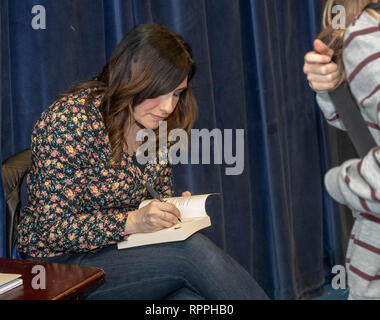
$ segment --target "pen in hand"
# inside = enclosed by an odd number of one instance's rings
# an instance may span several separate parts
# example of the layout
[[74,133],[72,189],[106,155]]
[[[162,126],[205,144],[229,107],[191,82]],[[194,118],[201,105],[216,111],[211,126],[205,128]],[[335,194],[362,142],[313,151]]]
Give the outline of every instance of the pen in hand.
[[[144,185],[148,191],[151,196],[155,199],[161,202],[167,202],[163,200],[162,199],[158,193],[147,183],[144,183]],[[180,218],[178,218],[179,222],[182,222]]]

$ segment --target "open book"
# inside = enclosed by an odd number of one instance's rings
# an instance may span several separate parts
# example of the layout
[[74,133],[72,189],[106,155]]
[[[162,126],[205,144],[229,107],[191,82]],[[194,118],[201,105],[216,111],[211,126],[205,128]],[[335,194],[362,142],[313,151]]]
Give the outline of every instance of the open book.
[[[181,222],[171,227],[154,232],[148,233],[139,233],[131,234],[126,241],[120,242],[117,245],[118,249],[123,249],[133,247],[166,242],[181,241],[186,239],[196,232],[204,228],[211,226],[211,221],[206,212],[206,201],[209,196],[215,194],[206,194],[202,195],[194,195],[186,197],[178,197],[164,198],[163,200],[174,204],[179,210],[181,214]],[[139,208],[146,206],[152,199],[143,201],[140,205]]]

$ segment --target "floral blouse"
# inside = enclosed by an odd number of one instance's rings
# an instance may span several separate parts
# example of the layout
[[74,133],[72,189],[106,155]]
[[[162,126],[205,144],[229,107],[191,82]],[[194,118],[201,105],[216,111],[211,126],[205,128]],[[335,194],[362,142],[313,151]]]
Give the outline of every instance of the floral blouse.
[[128,238],[124,231],[129,211],[136,210],[142,200],[150,197],[142,183],[147,181],[163,197],[173,196],[170,164],[166,163],[147,164],[143,172],[135,165],[134,156],[125,153],[120,168],[114,168],[108,162],[111,150],[107,134],[101,114],[98,108],[102,96],[97,96],[85,107],[84,105],[89,98],[90,88],[77,94],[58,99],[45,111],[35,125],[31,138],[32,166],[27,175],[28,202],[21,214],[18,230],[18,251],[33,257],[50,257],[70,253],[86,252],[108,246]]

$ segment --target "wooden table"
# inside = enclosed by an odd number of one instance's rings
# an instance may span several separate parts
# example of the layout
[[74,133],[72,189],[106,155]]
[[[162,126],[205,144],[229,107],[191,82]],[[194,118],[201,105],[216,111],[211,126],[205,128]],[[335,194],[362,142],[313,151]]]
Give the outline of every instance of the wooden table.
[[[18,260],[14,259],[0,258],[0,273],[13,273],[22,274],[23,283],[24,284],[0,295],[0,300],[50,300],[73,299],[81,298],[83,292],[99,281],[105,278],[105,272],[99,268],[51,263],[38,262],[26,260]],[[33,286],[36,287],[36,278],[32,286],[33,277],[42,276],[42,272],[37,270],[43,270],[44,267],[46,278],[45,285],[46,289],[34,289]],[[35,265],[43,266],[36,270],[32,274],[32,270]],[[37,284],[43,284],[39,280]]]

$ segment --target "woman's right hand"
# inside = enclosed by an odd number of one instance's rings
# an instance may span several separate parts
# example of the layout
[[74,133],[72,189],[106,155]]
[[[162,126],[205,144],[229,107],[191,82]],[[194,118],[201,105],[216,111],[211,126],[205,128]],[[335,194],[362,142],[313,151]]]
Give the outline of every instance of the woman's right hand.
[[334,51],[331,49],[319,39],[314,40],[314,50],[306,54],[304,59],[305,63],[303,68],[303,72],[307,75],[307,79],[314,90],[319,91],[329,91],[335,89],[339,81],[340,73],[337,64],[332,61]]
[[129,212],[126,224],[125,229],[126,234],[141,233],[147,233],[157,231],[162,229],[171,227],[179,222],[180,214],[179,210],[177,209],[175,205],[167,202],[161,202],[157,200],[153,200],[147,205],[135,211]]

